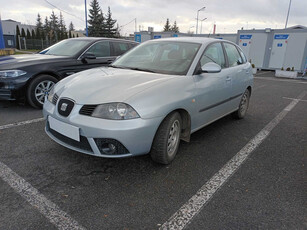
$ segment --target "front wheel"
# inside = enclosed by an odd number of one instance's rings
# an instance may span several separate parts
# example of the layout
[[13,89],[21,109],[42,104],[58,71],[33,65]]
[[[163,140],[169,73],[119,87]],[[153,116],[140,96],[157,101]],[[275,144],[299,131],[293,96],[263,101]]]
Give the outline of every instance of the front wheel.
[[240,119],[244,118],[245,115],[247,111],[249,104],[250,96],[250,92],[247,88],[246,90],[242,96],[239,106],[239,109],[235,112],[233,114],[234,117],[238,119]]
[[158,163],[165,164],[169,164],[175,157],[179,146],[181,133],[182,121],[180,114],[176,112],[167,116],[161,124],[155,136],[150,154],[153,160]]
[[28,102],[32,107],[37,108],[42,108],[44,103],[45,97],[58,80],[54,77],[49,75],[40,75],[35,78],[35,79],[31,81],[27,89],[27,98]]

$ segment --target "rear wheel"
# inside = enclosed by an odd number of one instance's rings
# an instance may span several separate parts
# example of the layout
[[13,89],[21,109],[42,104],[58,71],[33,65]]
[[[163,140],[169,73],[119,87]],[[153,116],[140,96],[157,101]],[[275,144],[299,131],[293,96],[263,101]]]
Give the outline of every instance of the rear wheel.
[[150,154],[153,160],[158,163],[165,164],[169,164],[175,157],[177,153],[180,141],[181,129],[182,125],[182,121],[181,117],[179,113],[175,112],[167,116],[161,124],[155,136]]
[[42,108],[44,103],[45,97],[58,80],[54,77],[49,75],[40,75],[31,81],[27,89],[27,100],[30,105],[35,108]]
[[245,115],[247,111],[249,105],[250,93],[250,92],[247,88],[243,95],[240,102],[239,107],[239,109],[235,112],[233,114],[234,117],[238,119],[240,119],[244,118]]

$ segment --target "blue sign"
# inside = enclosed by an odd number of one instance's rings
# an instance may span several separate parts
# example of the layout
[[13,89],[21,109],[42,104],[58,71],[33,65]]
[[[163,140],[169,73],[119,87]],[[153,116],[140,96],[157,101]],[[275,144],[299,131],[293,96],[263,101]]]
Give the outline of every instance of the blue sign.
[[178,37],[178,34],[173,34],[173,37]]
[[247,46],[247,43],[244,43],[241,45],[246,46]]
[[278,47],[282,47],[283,44],[282,43],[278,43],[277,46]]
[[288,39],[289,35],[287,34],[276,34],[274,37],[274,39]]
[[135,41],[140,43],[141,41],[141,34],[135,34]]
[[154,35],[154,39],[158,39],[161,38],[161,35]]
[[240,39],[251,39],[252,37],[252,35],[240,35]]

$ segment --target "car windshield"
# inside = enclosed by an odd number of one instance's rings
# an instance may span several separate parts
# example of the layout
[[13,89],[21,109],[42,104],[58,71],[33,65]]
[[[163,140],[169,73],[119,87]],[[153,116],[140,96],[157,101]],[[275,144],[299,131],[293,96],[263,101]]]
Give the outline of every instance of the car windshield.
[[113,63],[110,67],[119,68],[132,69],[136,70],[152,72],[165,74],[178,75],[183,75],[187,74],[189,68],[201,44],[184,42],[164,41],[158,41],[152,42],[143,43],[124,55]]
[[72,39],[68,39],[57,43],[55,45],[51,46],[44,50],[39,53],[42,54],[49,55],[64,56],[74,56],[79,52],[84,49],[87,45],[91,43],[91,41],[83,40]]

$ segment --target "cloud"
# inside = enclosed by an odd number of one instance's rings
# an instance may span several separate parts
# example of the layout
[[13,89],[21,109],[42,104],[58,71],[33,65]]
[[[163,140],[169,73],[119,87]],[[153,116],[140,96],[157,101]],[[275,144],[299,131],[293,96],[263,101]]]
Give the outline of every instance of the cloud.
[[[196,23],[197,10],[205,6],[205,10],[199,12],[199,19],[208,18],[202,24],[202,33],[209,33],[212,29],[215,22],[217,26],[217,32],[224,33],[222,32],[234,33],[242,27],[251,29],[252,28],[260,29],[269,27],[272,28],[284,28],[286,17],[289,4],[289,0],[252,0],[248,1],[236,0],[208,0],[204,1],[196,0],[167,0],[102,0],[98,0],[104,14],[110,5],[113,18],[116,19],[119,26],[124,25],[131,21],[131,23],[121,28],[122,35],[133,33],[135,27],[133,19],[137,17],[137,24],[145,29],[149,26],[153,26],[156,32],[162,29],[168,17],[172,23],[176,20],[181,32],[187,32],[190,28],[195,31]],[[10,4],[3,3],[8,0],[0,0],[2,19],[12,19],[24,23],[35,24],[37,13],[40,13],[43,18],[50,16],[53,9],[58,16],[60,11],[47,3],[46,0],[10,0]],[[48,0],[49,2],[68,13],[62,12],[67,26],[72,21],[77,29],[83,29],[85,26],[84,17],[84,0]],[[297,0],[293,0],[288,25],[290,26],[300,24],[305,26],[307,21],[306,6],[305,1]],[[91,0],[87,0],[88,9]]]

